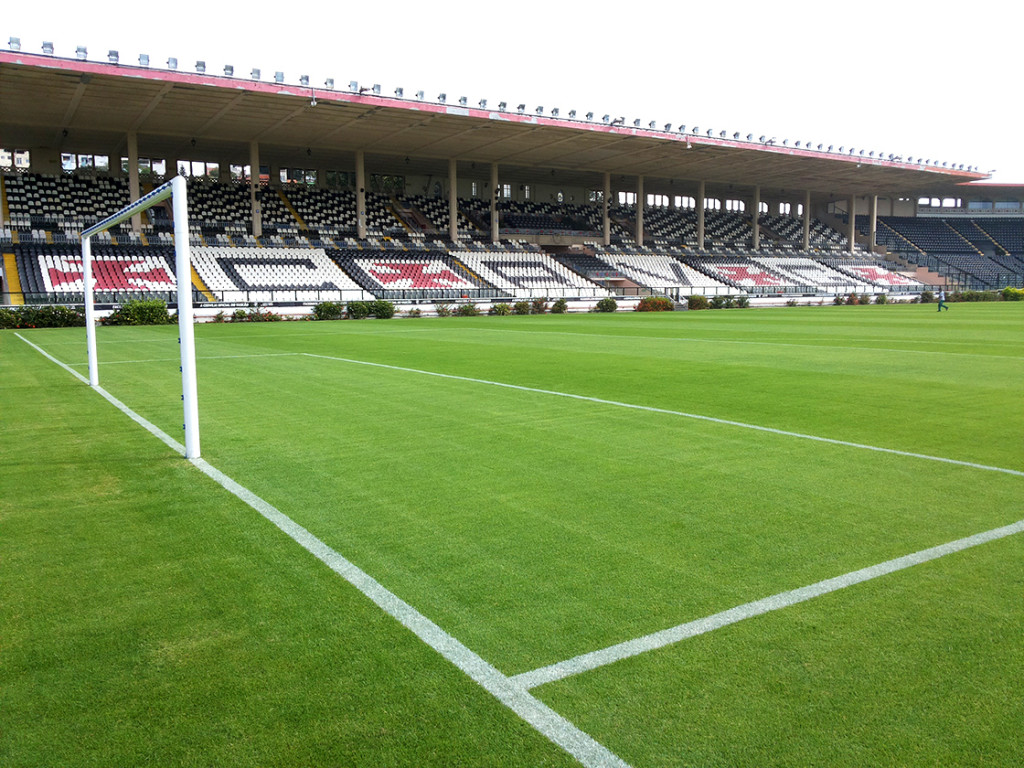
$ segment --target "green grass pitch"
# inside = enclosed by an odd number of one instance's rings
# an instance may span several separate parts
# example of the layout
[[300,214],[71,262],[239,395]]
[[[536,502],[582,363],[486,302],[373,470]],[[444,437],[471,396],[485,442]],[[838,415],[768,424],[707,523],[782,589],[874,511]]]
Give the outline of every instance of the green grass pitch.
[[[196,328],[202,458],[302,525],[509,677],[1024,519],[1024,304],[956,305],[941,315],[927,305],[792,308],[676,313],[207,325]],[[13,333],[0,334],[0,766],[570,766],[574,760],[251,509]],[[1020,723],[1024,722],[1024,536],[1016,534],[531,689],[532,694],[634,768],[701,766],[1011,765],[1020,759]],[[171,436],[183,440],[175,327],[98,329],[101,386]],[[17,332],[85,374],[84,329]]]

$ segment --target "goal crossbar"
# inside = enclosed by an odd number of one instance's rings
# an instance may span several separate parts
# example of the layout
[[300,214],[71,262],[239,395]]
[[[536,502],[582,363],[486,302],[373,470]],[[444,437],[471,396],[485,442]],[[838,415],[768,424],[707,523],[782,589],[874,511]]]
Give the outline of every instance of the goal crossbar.
[[172,202],[175,246],[179,335],[186,458],[199,458],[200,454],[192,295],[191,265],[189,239],[186,179],[181,176],[177,176],[156,189],[82,232],[82,264],[90,386],[99,387],[92,268],[91,238],[96,235],[170,198]]

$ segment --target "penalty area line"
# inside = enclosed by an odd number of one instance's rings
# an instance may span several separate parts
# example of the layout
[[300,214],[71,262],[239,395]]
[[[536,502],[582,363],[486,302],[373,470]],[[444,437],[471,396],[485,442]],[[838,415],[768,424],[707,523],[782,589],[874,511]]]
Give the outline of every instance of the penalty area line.
[[[201,458],[186,459],[208,477],[256,511],[290,538],[361,592],[365,596],[474,681],[542,735],[588,768],[631,768],[628,764],[587,733],[535,697],[416,609],[404,601],[338,552],[276,508]],[[97,392],[141,426],[180,454],[185,452],[184,446],[100,387],[95,387]],[[88,379],[19,334],[14,335],[88,386]]]
[[770,427],[675,410],[599,398],[464,376],[360,360],[302,352],[304,356],[353,364],[387,369],[520,391],[541,394],[654,413],[658,413],[800,439],[900,456],[937,462],[1023,477],[1023,471],[930,455],[778,429]]
[[754,617],[810,600],[823,595],[999,539],[1024,532],[1024,519],[1015,523],[950,542],[789,591],[780,593],[702,618],[514,676],[510,679],[528,689],[560,680],[679,642]]

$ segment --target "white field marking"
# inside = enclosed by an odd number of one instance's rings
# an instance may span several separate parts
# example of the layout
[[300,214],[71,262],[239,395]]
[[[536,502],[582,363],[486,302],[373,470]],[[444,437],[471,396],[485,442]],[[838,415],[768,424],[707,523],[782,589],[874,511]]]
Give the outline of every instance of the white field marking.
[[[224,355],[214,356],[199,356],[196,360],[212,360],[245,358],[256,358],[286,356],[296,356],[302,353],[260,353],[258,354]],[[99,361],[100,365],[137,364],[163,362],[176,362],[180,364],[180,358],[162,358],[158,359],[125,360],[107,361]],[[87,361],[86,363],[73,363],[68,365],[74,367],[84,367],[88,365]]]
[[304,356],[412,373],[440,378],[474,383],[589,402],[634,410],[670,415],[768,433],[829,444],[961,466],[1023,477],[1024,471],[917,453],[824,437],[789,431],[753,424],[667,409],[531,387],[380,363],[302,352]]
[[[202,459],[188,460],[199,470],[259,513],[302,547],[351,584],[373,602],[477,683],[540,733],[588,768],[631,768],[628,764],[570,721],[550,708],[440,627],[282,512]],[[101,388],[95,390],[141,426],[179,453],[184,454],[185,447]],[[19,334],[14,334],[87,385],[89,380]]]
[[572,676],[679,642],[753,617],[784,608],[885,575],[1001,538],[1024,532],[1024,519],[1012,524],[923,550],[807,586],[774,595],[699,619],[511,677],[512,681],[528,689]]

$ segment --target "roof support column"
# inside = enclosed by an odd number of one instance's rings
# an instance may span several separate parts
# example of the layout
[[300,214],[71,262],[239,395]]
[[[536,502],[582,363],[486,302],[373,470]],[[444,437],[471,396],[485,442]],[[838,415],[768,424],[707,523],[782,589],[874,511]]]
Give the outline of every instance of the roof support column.
[[[139,163],[137,135],[135,131],[129,131],[127,135],[128,173],[130,203],[138,200],[140,196]],[[131,217],[132,232],[141,233],[141,213]]]
[[808,189],[805,193],[803,208],[803,250],[806,252],[810,250],[810,233],[811,211],[811,194]]
[[499,190],[499,175],[497,163],[491,163],[491,189],[492,193],[491,200],[490,218],[491,240],[493,244],[498,244],[500,240],[498,208]]
[[457,225],[458,221],[457,168],[457,161],[453,158],[449,160],[449,239],[454,243],[458,243],[458,229]]
[[856,208],[856,198],[852,195],[847,199],[848,217],[847,235],[848,239],[848,249],[851,254],[855,252],[855,230]]
[[365,173],[365,159],[364,152],[360,150],[355,152],[356,190],[357,235],[360,240],[367,238],[366,182]]
[[261,206],[258,195],[260,180],[260,158],[258,141],[250,142],[249,163],[250,167],[249,180],[252,223],[252,235],[257,238],[262,237],[262,225]]
[[603,226],[603,243],[606,247],[610,245],[610,218],[609,211],[611,195],[611,174],[607,172],[604,173],[602,222]]
[[760,187],[755,185],[754,190],[752,204],[752,225],[753,235],[752,246],[754,250],[760,250],[760,227],[759,223],[760,203]]
[[636,194],[636,216],[635,241],[638,246],[644,246],[644,203],[645,199],[644,190],[644,179],[643,175],[638,175],[637,179]]
[[877,220],[878,198],[876,194],[869,197],[869,248],[873,253],[876,242],[877,228]]
[[697,245],[700,250],[704,250],[705,244],[705,193],[706,189],[704,181],[699,181],[696,201],[697,213]]

